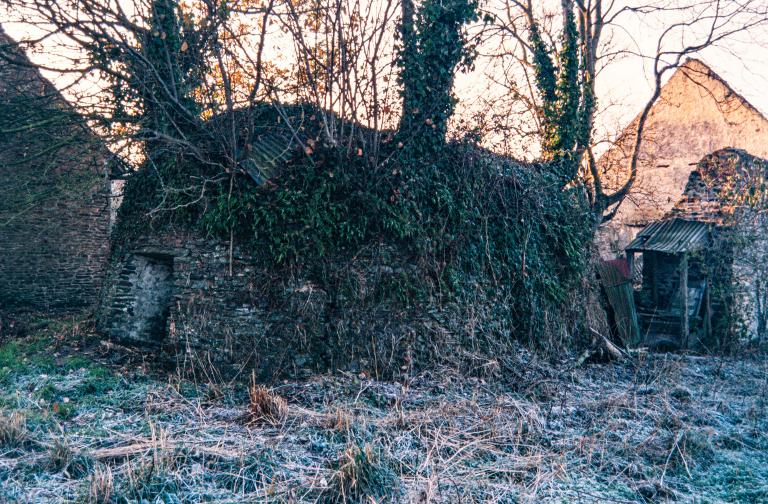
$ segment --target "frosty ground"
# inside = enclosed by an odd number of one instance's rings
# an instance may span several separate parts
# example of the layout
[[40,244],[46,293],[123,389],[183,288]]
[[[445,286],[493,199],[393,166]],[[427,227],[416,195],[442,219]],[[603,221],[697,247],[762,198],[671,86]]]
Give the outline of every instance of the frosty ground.
[[144,361],[144,355],[98,340],[85,319],[35,319],[21,336],[0,340],[0,503],[109,502],[219,502],[223,503],[356,502],[366,503],[493,502],[768,502],[768,367],[762,356],[708,357],[640,353],[619,363],[582,363],[574,356],[542,358],[521,349],[518,366],[511,372],[488,362],[475,377],[460,376],[447,370],[423,374],[395,383],[375,380],[363,374],[323,375],[253,387],[262,395],[249,393],[249,377],[227,382],[213,375],[184,376]]

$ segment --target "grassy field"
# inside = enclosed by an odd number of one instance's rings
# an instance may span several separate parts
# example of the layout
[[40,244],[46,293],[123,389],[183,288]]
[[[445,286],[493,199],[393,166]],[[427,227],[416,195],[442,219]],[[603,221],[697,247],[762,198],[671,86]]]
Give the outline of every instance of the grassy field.
[[460,377],[448,371],[417,376],[403,383],[378,382],[362,374],[318,375],[305,380],[251,385],[247,376],[233,382],[166,372],[144,362],[142,354],[97,340],[85,319],[34,320],[21,337],[0,339],[0,503],[110,503],[265,502],[372,503],[659,502],[768,502],[768,368],[763,358],[708,358],[672,355],[642,355],[622,363],[576,365],[576,359],[545,363],[521,349],[517,376],[499,376],[491,361],[484,376]]

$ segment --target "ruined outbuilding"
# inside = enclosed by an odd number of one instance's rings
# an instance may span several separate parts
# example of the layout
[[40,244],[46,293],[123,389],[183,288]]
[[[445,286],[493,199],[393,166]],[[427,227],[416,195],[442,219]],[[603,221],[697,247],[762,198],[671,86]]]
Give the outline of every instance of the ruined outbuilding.
[[[275,277],[256,269],[253,251],[241,245],[240,236],[227,240],[208,234],[192,223],[178,225],[165,221],[150,224],[145,210],[135,210],[136,200],[143,198],[145,189],[131,190],[129,185],[118,215],[111,258],[96,319],[99,331],[120,343],[152,349],[166,357],[187,360],[179,365],[199,367],[226,366],[234,362],[241,366],[255,366],[265,375],[302,364],[315,349],[304,346],[306,335],[315,332],[321,323],[327,300],[324,292],[309,283],[286,278],[271,292],[264,292],[264,286],[275,282]],[[248,139],[252,147],[240,162],[238,177],[251,189],[263,181],[264,174],[273,172],[285,161],[286,153],[295,151],[300,147],[284,123],[271,116],[271,128],[264,125]],[[140,188],[146,171],[139,170],[129,176],[127,183]],[[217,127],[214,118],[208,127]]]
[[768,162],[737,149],[722,149],[704,157],[691,174],[682,197],[662,218],[644,227],[626,248],[630,265],[639,260],[642,270],[642,286],[636,297],[645,345],[713,349],[728,344],[736,338],[763,338],[766,330],[766,269],[764,257],[768,250],[768,228],[764,214],[766,207],[766,180],[768,176]]
[[[677,203],[700,159],[712,152],[729,147],[744,150],[755,156],[768,157],[768,119],[701,60],[690,59],[674,73],[663,87],[659,98],[652,107],[644,130],[635,182],[613,219],[601,227],[598,240],[601,255],[608,259],[617,257],[645,226],[666,216]],[[636,117],[619,137],[615,144],[599,161],[607,190],[614,190],[622,185],[629,177],[628,167],[634,142],[638,119]]]
[[[186,368],[245,373],[253,370],[262,380],[299,372],[341,369],[393,376],[437,365],[478,366],[478,352],[491,352],[497,360],[513,353],[513,338],[532,337],[563,324],[559,338],[578,317],[541,316],[573,305],[562,302],[567,293],[558,282],[575,281],[581,249],[562,249],[586,241],[588,208],[579,191],[562,191],[547,170],[502,157],[466,142],[445,145],[444,178],[413,181],[414,187],[441,187],[474,209],[459,220],[441,203],[416,193],[405,205],[401,203],[402,166],[394,162],[376,170],[363,155],[373,144],[389,154],[399,148],[388,133],[345,122],[343,127],[356,130],[349,150],[328,144],[320,112],[313,105],[264,105],[256,128],[237,130],[260,138],[244,138],[250,154],[273,143],[290,156],[262,186],[249,168],[262,166],[264,157],[240,159],[233,181],[242,217],[231,228],[226,191],[199,203],[193,218],[180,219],[180,212],[154,211],[154,222],[146,216],[163,201],[162,186],[152,185],[155,171],[140,168],[129,178],[117,221],[108,276],[97,318],[97,329],[116,341],[145,348]],[[556,229],[538,225],[543,209],[553,203],[554,218],[566,224]],[[422,220],[422,208],[431,213],[431,221]],[[554,289],[539,292],[544,282]],[[184,171],[202,169],[194,163]],[[281,140],[267,141],[266,133]],[[430,224],[412,228],[417,221]]]
[[110,221],[109,184],[105,174],[110,153],[57,89],[32,66],[22,50],[0,28],[0,308],[63,311],[81,309],[95,304],[103,282],[109,248],[109,225]]

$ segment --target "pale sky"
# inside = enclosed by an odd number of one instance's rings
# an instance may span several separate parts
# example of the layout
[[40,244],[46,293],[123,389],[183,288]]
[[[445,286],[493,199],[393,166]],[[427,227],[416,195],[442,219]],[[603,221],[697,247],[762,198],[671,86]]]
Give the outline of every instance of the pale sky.
[[[703,61],[731,85],[734,90],[745,98],[757,109],[768,116],[768,24],[762,28],[753,30],[748,34],[730,37],[727,41],[692,56]],[[637,55],[627,55],[612,62],[601,71],[596,83],[599,105],[613,104],[596,118],[596,138],[614,135],[625,127],[641,110],[653,91],[653,62]],[[662,31],[676,20],[669,15],[642,16],[631,14],[621,18],[620,24],[613,32],[613,46],[629,49],[636,53],[653,56],[656,52],[656,45]],[[472,74],[459,76],[457,80],[457,92],[462,102],[461,106],[471,109],[480,107],[478,97],[486,98],[495,91],[489,88],[483,74],[488,72],[488,62],[481,59]],[[678,0],[616,0],[616,7],[644,5],[652,2],[669,4]],[[682,39],[672,38],[667,45],[670,50],[682,47]],[[540,0],[556,11],[560,0]],[[685,41],[689,43],[701,39],[700,34],[693,34]],[[673,72],[665,74],[665,80],[669,78]],[[502,4],[504,0],[491,0]]]
[[[747,36],[733,38],[720,46],[709,48],[695,56],[706,63],[761,112],[768,113],[768,28],[754,31]],[[609,103],[614,104],[598,116],[596,123],[598,135],[618,132],[635,117],[652,93],[652,70],[649,62],[638,56],[627,56],[608,65],[599,76],[597,82],[598,99],[603,106]],[[645,54],[654,54],[656,42],[661,31],[672,22],[668,15],[639,17],[630,15],[624,18],[621,23],[613,32],[615,45]],[[456,82],[456,92],[460,100],[459,113],[485,108],[481,101],[502,91],[492,85],[486,75],[494,71],[487,60],[481,58],[477,61],[475,71],[469,74],[459,75]],[[22,25],[7,23],[3,26],[9,34],[17,39],[23,38],[28,30]],[[640,4],[641,0],[619,0],[617,4]],[[45,61],[47,54],[31,55],[35,61]],[[492,0],[485,6],[502,5],[503,0]],[[542,0],[556,6],[559,0]],[[677,45],[683,41],[672,41]]]

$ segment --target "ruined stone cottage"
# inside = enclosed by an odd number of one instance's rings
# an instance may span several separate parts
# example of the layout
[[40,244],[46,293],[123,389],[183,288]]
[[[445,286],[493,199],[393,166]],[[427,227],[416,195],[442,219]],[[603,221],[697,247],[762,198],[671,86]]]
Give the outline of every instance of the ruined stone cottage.
[[[624,249],[646,225],[661,218],[669,212],[678,201],[700,159],[717,150],[730,147],[744,150],[755,156],[768,157],[768,119],[731,88],[727,82],[700,60],[690,59],[674,73],[663,87],[659,98],[652,108],[646,124],[639,160],[637,179],[628,196],[621,204],[615,217],[601,227],[598,239],[601,255],[605,258],[612,258],[622,254]],[[619,188],[628,177],[627,167],[632,150],[638,118],[635,119],[619,137],[615,145],[599,161],[601,169],[605,171],[608,188]]]
[[[262,379],[309,370],[348,369],[390,376],[441,363],[477,366],[476,352],[507,349],[515,336],[533,333],[544,309],[524,297],[540,278],[565,278],[572,273],[561,260],[560,244],[540,227],[524,246],[515,233],[529,233],[529,223],[537,221],[546,202],[561,201],[558,210],[583,217],[589,211],[579,192],[561,191],[548,170],[499,156],[471,144],[449,144],[445,149],[457,154],[450,183],[456,197],[472,197],[472,203],[488,209],[484,229],[470,216],[450,225],[461,227],[450,243],[424,238],[418,229],[402,235],[396,226],[418,222],[412,206],[396,206],[401,181],[398,163],[374,172],[362,154],[364,147],[389,134],[346,123],[344,128],[356,128],[351,151],[339,162],[340,146],[326,144],[319,112],[311,105],[265,104],[256,128],[237,130],[260,137],[244,139],[243,145],[253,146],[233,170],[239,209],[245,217],[235,229],[210,222],[229,224],[227,191],[203,201],[190,219],[160,208],[164,188],[155,170],[139,169],[129,178],[113,237],[113,252],[97,323],[98,330],[118,341],[147,348],[187,369],[254,371]],[[253,156],[270,142],[291,155],[262,186],[250,169],[264,163],[264,156]],[[527,264],[506,259],[518,253],[536,258],[536,278],[525,271]],[[491,235],[505,240],[486,247],[476,247]],[[448,265],[452,265],[451,285],[440,284]],[[568,317],[553,317],[553,323],[571,323]],[[204,168],[184,164],[183,173]],[[289,254],[290,261],[275,260],[276,254]],[[493,232],[494,226],[510,230],[508,235]],[[583,222],[587,219],[562,217],[562,221]],[[574,236],[588,229],[573,226]],[[421,203],[435,214],[443,210]],[[150,203],[144,195],[159,195]],[[550,302],[558,311],[563,303]],[[485,266],[493,258],[495,269]]]
[[0,309],[74,310],[94,305],[103,282],[109,246],[109,186],[105,174],[108,152],[84,121],[51,83],[30,65],[24,53],[0,27],[0,146]]
[[[175,359],[182,368],[211,369],[256,368],[261,377],[291,371],[312,359],[317,360],[327,355],[327,349],[314,346],[327,312],[329,299],[326,292],[299,276],[289,276],[284,272],[270,272],[256,266],[253,250],[243,246],[238,236],[230,240],[208,234],[193,223],[150,223],[145,211],[133,211],[130,189],[143,186],[142,177],[152,177],[147,171],[138,170],[127,183],[126,201],[118,213],[112,253],[102,298],[97,314],[97,327],[102,333],[119,342],[157,351],[160,358]],[[272,119],[271,124],[281,123],[273,129],[264,126],[248,140],[256,147],[241,161],[242,177],[255,184],[254,178],[284,162],[286,152],[294,152],[298,145],[285,123]],[[133,195],[140,194],[144,189],[135,189]]]
[[630,265],[637,259],[642,259],[642,288],[636,295],[638,312],[645,344],[689,348],[718,349],[740,339],[764,338],[766,334],[766,305],[768,270],[764,259],[768,251],[768,222],[766,218],[766,182],[768,178],[768,161],[750,155],[741,149],[722,149],[704,157],[690,176],[683,195],[669,212],[640,231],[626,249]]

